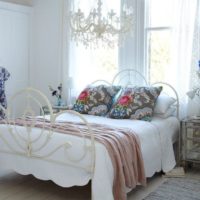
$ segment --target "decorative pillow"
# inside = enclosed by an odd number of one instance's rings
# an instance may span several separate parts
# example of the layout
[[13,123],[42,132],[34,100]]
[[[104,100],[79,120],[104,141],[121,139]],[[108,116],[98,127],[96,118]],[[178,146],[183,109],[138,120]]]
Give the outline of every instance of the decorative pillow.
[[174,104],[176,101],[175,99],[171,97],[166,94],[160,94],[156,101],[155,107],[154,109],[154,113],[158,114],[162,114],[166,113],[166,112],[170,106]]
[[113,99],[116,94],[116,93],[122,88],[118,86],[114,86],[98,85],[100,86],[92,87],[88,87],[83,90],[78,97],[72,109],[80,113],[85,114],[103,116],[107,115],[106,114],[109,110],[112,104],[113,100]]
[[176,108],[172,106],[168,108],[165,113],[161,113],[159,114],[155,113],[154,116],[156,117],[163,118],[164,119],[174,115],[174,114],[176,110]]
[[154,106],[155,106],[155,102],[160,93],[162,89],[162,87],[135,87],[133,88],[125,88],[122,92],[116,103],[113,105],[109,114],[110,118],[123,119],[139,119],[148,120],[149,122],[151,115],[152,117]]

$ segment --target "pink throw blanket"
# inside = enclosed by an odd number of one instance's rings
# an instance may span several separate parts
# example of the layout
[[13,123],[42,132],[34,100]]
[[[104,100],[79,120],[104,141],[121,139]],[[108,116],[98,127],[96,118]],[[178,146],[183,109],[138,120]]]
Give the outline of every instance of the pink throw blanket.
[[[146,181],[142,156],[141,152],[140,143],[138,136],[132,130],[123,128],[114,128],[106,125],[94,124],[90,124],[96,141],[102,143],[106,148],[108,152],[111,159],[114,170],[114,174],[113,193],[115,200],[127,200],[126,187],[130,188],[134,188],[138,184],[146,185]],[[81,134],[74,128],[78,125],[85,134],[86,132],[86,137],[90,137],[87,133],[87,129],[86,125],[82,123],[66,122],[57,122],[51,125],[50,121],[41,119],[33,119],[29,118],[25,120],[18,119],[14,122],[10,123],[21,126],[25,125],[34,123],[34,127],[53,130],[53,131],[72,135],[81,136]]]

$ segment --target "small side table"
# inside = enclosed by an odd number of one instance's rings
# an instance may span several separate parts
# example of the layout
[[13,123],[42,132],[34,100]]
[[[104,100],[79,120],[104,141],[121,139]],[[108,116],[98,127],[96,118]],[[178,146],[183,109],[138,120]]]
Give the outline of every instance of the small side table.
[[[68,106],[52,106],[53,112],[53,113],[57,113],[61,111],[67,110],[68,108]],[[40,110],[40,115],[42,115],[42,111],[43,109],[44,115],[46,115],[50,114],[48,106],[42,106],[42,110]]]
[[68,108],[68,106],[52,106],[53,110],[53,113],[57,113],[61,111],[67,110]]
[[190,163],[191,164],[196,163],[200,163],[200,117],[190,117],[192,118],[188,118],[181,121],[181,139],[182,145],[181,143],[182,151],[182,161],[184,166],[186,167],[186,164]]

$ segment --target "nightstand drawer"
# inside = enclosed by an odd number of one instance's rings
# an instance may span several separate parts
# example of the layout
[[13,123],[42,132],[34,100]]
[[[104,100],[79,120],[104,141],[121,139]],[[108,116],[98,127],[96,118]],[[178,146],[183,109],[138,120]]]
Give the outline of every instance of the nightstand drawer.
[[194,162],[200,162],[200,119],[193,119],[189,118],[191,119],[186,119],[181,121],[181,132],[182,150],[182,159],[183,161]]
[[191,127],[193,126],[187,126],[187,124],[185,128],[186,130],[186,139],[194,139],[199,141],[200,143],[200,125],[199,127],[197,126]]
[[200,142],[197,142],[193,140],[187,140],[186,143],[186,159],[200,159]]
[[193,161],[198,162],[200,161],[200,152],[198,152],[188,151],[186,154],[186,160],[191,161],[195,160]]

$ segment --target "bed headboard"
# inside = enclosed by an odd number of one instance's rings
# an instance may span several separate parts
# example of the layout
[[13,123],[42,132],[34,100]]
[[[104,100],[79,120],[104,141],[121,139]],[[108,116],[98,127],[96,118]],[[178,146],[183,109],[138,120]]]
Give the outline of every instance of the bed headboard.
[[176,108],[176,116],[179,120],[179,99],[178,94],[174,87],[169,84],[170,83],[162,82],[156,82],[152,84],[150,84],[142,74],[136,70],[132,69],[126,69],[117,73],[114,77],[112,81],[112,85],[121,85],[126,87],[131,86],[162,86],[163,88],[162,93],[164,93],[174,98],[176,102],[175,101],[174,105]]
[[145,86],[149,85],[147,80],[146,79],[141,73],[136,70],[132,69],[126,69],[124,70],[123,70],[117,73],[114,77],[112,81],[112,85],[116,85],[117,83],[117,85],[128,86],[132,85],[137,86]]
[[107,81],[102,79],[103,80],[100,79],[98,80],[96,80],[89,84],[89,86],[94,86],[102,84],[105,85],[112,86],[112,84],[111,83]]

